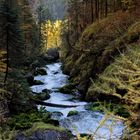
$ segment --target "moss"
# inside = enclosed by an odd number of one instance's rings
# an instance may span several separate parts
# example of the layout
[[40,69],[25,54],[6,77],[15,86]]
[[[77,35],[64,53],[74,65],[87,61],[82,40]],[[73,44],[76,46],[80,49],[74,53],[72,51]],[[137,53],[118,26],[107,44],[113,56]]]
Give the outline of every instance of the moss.
[[68,116],[78,115],[78,111],[74,110],[72,111],[70,111],[67,116],[70,117]]
[[106,112],[107,109],[109,112],[113,112],[113,114],[120,116],[124,118],[126,118],[130,117],[130,114],[127,108],[128,108],[128,107],[121,104],[118,104],[106,102],[95,102],[91,104],[88,108],[89,110],[96,111]]
[[21,113],[17,115],[12,116],[8,122],[8,127],[9,125],[11,129],[15,128],[17,130],[23,130],[31,128],[34,122],[38,122],[43,121],[45,122],[49,120],[51,115],[50,114],[49,112],[45,111],[41,111],[32,113],[28,112],[28,114],[26,113]]
[[27,136],[31,136],[35,131],[40,130],[55,130],[60,132],[67,131],[63,128],[54,126],[50,124],[48,124],[41,122],[36,122],[38,123],[34,123],[32,127],[33,128],[29,128],[31,129],[25,131],[24,134]]
[[35,94],[33,98],[36,99],[44,101],[44,100],[48,100],[50,97],[51,96],[47,93],[43,92],[41,93],[37,93],[36,96]]
[[73,83],[71,83],[67,85],[61,88],[60,87],[58,91],[62,93],[68,94],[72,94],[74,92],[74,88],[75,89],[77,84]]

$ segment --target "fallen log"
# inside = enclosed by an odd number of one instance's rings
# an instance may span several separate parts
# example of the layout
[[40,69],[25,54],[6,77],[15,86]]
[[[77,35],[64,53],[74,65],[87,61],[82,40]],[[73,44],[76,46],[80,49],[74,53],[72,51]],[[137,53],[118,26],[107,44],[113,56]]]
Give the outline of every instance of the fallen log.
[[56,104],[44,102],[39,100],[34,99],[32,100],[36,103],[34,104],[40,105],[52,107],[64,108],[68,108],[77,107],[79,105],[66,105]]

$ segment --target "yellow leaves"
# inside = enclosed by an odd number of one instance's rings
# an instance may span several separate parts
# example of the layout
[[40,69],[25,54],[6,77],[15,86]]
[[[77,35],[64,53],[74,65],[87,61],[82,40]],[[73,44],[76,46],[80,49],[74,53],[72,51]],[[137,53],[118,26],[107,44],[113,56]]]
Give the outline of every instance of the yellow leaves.
[[58,47],[61,45],[61,34],[62,26],[62,22],[61,20],[57,20],[54,22],[53,22],[49,20],[47,21],[46,22],[42,24],[41,29],[41,30],[43,41],[44,50],[47,50],[47,48]]

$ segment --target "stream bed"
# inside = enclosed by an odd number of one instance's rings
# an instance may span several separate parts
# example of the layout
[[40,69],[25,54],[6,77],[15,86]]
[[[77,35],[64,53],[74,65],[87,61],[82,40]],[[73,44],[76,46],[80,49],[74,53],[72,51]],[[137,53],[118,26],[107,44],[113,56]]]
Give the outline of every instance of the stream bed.
[[[41,93],[43,89],[47,89],[50,90],[50,99],[45,102],[49,103],[65,105],[76,105],[77,107],[64,108],[50,107],[46,107],[46,110],[52,113],[52,118],[58,120],[61,126],[71,131],[73,135],[82,134],[94,134],[94,139],[99,140],[111,140],[109,139],[118,140],[122,136],[123,132],[123,131],[125,127],[122,121],[114,119],[114,117],[108,116],[104,124],[99,124],[104,120],[105,116],[103,113],[87,110],[87,107],[89,103],[81,101],[77,99],[76,100],[74,95],[65,94],[58,92],[58,89],[68,84],[68,76],[62,73],[61,66],[62,64],[59,62],[56,63],[46,65],[45,70],[46,68],[47,74],[48,75],[40,76],[40,75],[35,77],[35,80],[39,80],[43,82],[45,84],[41,85],[36,85],[31,87],[32,91],[37,93]],[[67,117],[68,113],[74,110],[78,111],[78,114],[76,115],[71,116]],[[40,106],[37,107],[40,108]]]

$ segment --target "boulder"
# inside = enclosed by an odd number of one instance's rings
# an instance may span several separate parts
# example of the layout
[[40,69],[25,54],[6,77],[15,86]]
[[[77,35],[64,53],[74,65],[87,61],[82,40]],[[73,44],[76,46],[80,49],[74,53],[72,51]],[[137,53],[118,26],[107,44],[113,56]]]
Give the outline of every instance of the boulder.
[[35,131],[31,136],[28,136],[28,137],[23,134],[19,134],[12,140],[71,140],[71,139],[73,136],[67,132],[66,131],[62,131],[61,133],[61,131],[51,130],[43,130],[45,131],[41,130],[39,130]]
[[40,75],[47,75],[46,69],[44,68],[36,68],[35,72],[34,73],[35,76]]
[[59,88],[59,92],[66,94],[72,94],[76,91],[75,90],[77,84],[73,83],[66,85],[61,88]]
[[22,132],[18,132],[14,138],[12,139],[15,140],[72,140],[70,139],[74,137],[73,136],[70,132],[65,129],[61,127],[53,126],[55,125],[48,124],[41,122],[36,122],[38,123],[34,123],[32,128]]
[[58,60],[59,58],[59,53],[58,49],[54,48],[50,48],[49,50],[48,48],[47,55],[46,53],[43,57],[43,59],[49,62],[54,62]]
[[43,85],[44,83],[38,80],[34,80],[32,85]]
[[36,93],[36,95],[34,95],[34,99],[37,99],[43,101],[47,100],[51,97],[50,96],[48,93],[44,92],[40,93]]
[[67,117],[75,115],[78,115],[78,111],[74,110],[72,111],[70,111],[67,116]]
[[50,93],[50,90],[46,89],[43,89],[42,92],[46,93]]

